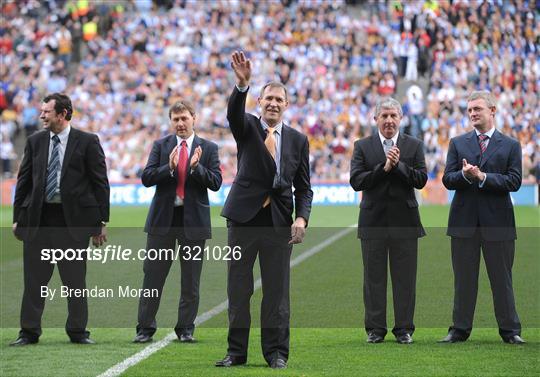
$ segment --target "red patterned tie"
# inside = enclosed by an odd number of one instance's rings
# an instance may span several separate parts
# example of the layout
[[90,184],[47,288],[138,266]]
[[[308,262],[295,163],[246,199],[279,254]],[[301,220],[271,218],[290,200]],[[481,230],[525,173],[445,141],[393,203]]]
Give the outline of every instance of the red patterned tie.
[[484,153],[487,148],[487,141],[489,138],[490,137],[484,134],[481,134],[477,137],[479,137],[479,144],[481,151],[482,155]]
[[176,191],[177,196],[184,200],[185,192],[185,183],[187,174],[187,161],[188,159],[187,144],[184,139],[181,143],[181,147],[179,151],[179,156],[177,168],[178,177]]

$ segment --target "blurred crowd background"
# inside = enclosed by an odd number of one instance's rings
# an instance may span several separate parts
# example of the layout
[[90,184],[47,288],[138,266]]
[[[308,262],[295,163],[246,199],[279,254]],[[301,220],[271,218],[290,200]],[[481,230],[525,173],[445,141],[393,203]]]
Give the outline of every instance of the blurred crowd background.
[[229,65],[231,52],[243,49],[255,64],[247,110],[257,114],[256,98],[261,86],[269,80],[279,80],[288,86],[290,106],[285,115],[286,123],[309,136],[312,180],[348,181],[350,159],[355,140],[374,132],[373,107],[378,97],[390,95],[402,102],[405,116],[400,130],[424,140],[430,179],[438,179],[442,176],[449,139],[470,129],[466,116],[466,98],[473,89],[489,89],[498,99],[497,128],[520,141],[522,146],[524,180],[538,182],[540,175],[540,110],[538,93],[540,82],[540,10],[535,0],[457,0],[371,1],[279,0],[255,1],[233,0],[30,1],[1,1],[0,38],[0,93],[1,155],[4,178],[16,175],[26,137],[40,128],[39,103],[46,93],[61,91],[71,96],[75,110],[72,126],[98,134],[105,150],[110,180],[139,179],[154,141],[170,132],[167,109],[177,99],[184,98],[194,102],[197,112],[196,133],[219,144],[224,179],[231,180],[236,173],[236,148],[226,120],[226,103],[235,81]]

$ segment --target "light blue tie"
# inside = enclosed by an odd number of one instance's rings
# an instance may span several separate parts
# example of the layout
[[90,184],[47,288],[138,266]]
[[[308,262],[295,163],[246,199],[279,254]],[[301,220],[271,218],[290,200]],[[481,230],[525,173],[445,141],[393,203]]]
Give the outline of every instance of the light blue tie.
[[51,138],[54,143],[52,152],[47,171],[46,196],[46,201],[52,201],[57,192],[58,180],[58,176],[60,165],[60,158],[59,153],[60,145],[60,141],[59,136],[55,135]]
[[385,155],[387,155],[390,149],[392,148],[393,144],[394,144],[392,139],[385,139],[383,142],[383,146]]

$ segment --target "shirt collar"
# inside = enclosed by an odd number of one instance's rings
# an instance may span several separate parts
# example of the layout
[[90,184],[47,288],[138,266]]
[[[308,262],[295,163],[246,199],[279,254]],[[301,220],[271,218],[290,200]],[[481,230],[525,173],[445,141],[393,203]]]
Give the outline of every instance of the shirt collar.
[[68,124],[68,125],[64,130],[57,134],[56,134],[51,131],[49,136],[51,140],[54,135],[57,135],[60,141],[61,146],[62,145],[66,145],[68,143],[67,142],[71,128],[70,124]]
[[184,140],[186,141],[187,147],[189,150],[192,144],[194,139],[195,133],[193,132],[190,137],[187,138],[187,139],[183,139],[177,135],[176,136],[177,141],[177,145],[181,145],[181,142]]
[[[399,129],[397,133],[390,139],[393,141],[393,145],[397,145],[397,141],[399,134]],[[386,138],[382,135],[380,131],[378,131],[379,137],[382,144],[384,145],[384,140],[386,140]]]
[[[495,127],[492,127],[490,130],[484,133],[483,134],[487,136],[491,139],[495,131]],[[474,129],[477,136],[477,137],[483,133],[479,132],[476,128]]]
[[[280,135],[281,134],[281,130],[283,125],[283,121],[281,121],[274,127],[275,131],[274,132]],[[266,131],[269,127],[269,126],[261,117],[260,120],[262,126],[264,131]]]

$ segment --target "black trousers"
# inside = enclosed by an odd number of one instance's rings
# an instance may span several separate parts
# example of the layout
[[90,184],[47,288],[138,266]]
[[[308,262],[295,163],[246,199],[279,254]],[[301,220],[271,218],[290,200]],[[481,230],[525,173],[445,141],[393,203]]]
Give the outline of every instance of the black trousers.
[[[41,295],[42,286],[47,286],[52,276],[54,269],[54,264],[41,258],[41,249],[87,249],[90,239],[83,241],[73,239],[67,229],[61,204],[47,204],[43,205],[40,227],[32,240],[23,242],[23,251],[24,289],[21,310],[20,324],[21,328],[19,335],[36,341],[42,333],[41,320],[46,298]],[[86,326],[88,321],[88,309],[86,297],[67,297],[68,307],[68,315],[65,327],[68,336],[73,340],[78,340],[89,336]],[[86,289],[85,279],[86,275],[86,260],[61,260],[57,262],[62,284],[70,289]],[[58,289],[55,298],[60,296]]]
[[228,311],[229,321],[228,344],[228,354],[236,356],[247,356],[249,334],[251,322],[250,309],[250,300],[254,289],[253,266],[258,254],[261,274],[263,296],[261,307],[261,340],[264,359],[269,363],[279,356],[287,361],[289,353],[290,325],[290,302],[289,298],[290,260],[292,245],[288,245],[289,237],[277,233],[273,226],[270,206],[260,210],[253,220],[243,224],[228,221],[228,243],[231,248],[237,246],[241,247],[241,259],[228,261],[228,284],[227,288],[229,303]]
[[[197,315],[199,304],[199,290],[203,259],[203,252],[198,256],[201,260],[185,259],[190,251],[191,257],[198,253],[196,247],[203,251],[205,244],[205,240],[190,240],[186,238],[183,227],[184,206],[175,207],[173,219],[173,225],[168,233],[164,235],[158,235],[148,234],[147,241],[147,250],[171,249],[176,250],[176,241],[180,247],[179,257],[181,269],[181,291],[178,309],[178,317],[175,331],[178,336],[185,334],[193,334],[195,327],[194,322]],[[144,276],[143,289],[158,289],[158,297],[141,297],[139,301],[137,333],[152,336],[157,330],[156,316],[159,307],[164,285],[173,261],[171,254],[155,260],[146,259],[143,266]]]
[[389,259],[392,285],[395,323],[392,331],[395,337],[407,333],[412,335],[415,329],[414,322],[414,316],[416,292],[417,256],[418,239],[362,239],[361,244],[363,260],[364,278],[363,292],[365,309],[365,328],[367,333],[374,332],[383,337],[387,334],[386,310],[387,306],[387,281],[388,261]]
[[512,271],[515,249],[515,240],[499,241],[485,241],[478,230],[472,238],[451,238],[451,246],[452,262],[454,273],[454,295],[453,324],[449,329],[459,332],[463,337],[468,337],[472,331],[474,314],[477,296],[480,259],[480,249],[482,252],[492,291],[496,320],[498,324],[501,337],[506,338],[513,335],[521,335],[521,324],[516,310],[512,282]]

